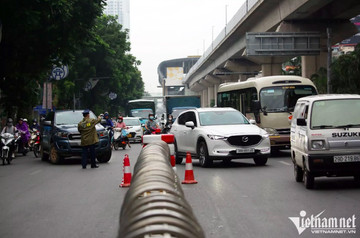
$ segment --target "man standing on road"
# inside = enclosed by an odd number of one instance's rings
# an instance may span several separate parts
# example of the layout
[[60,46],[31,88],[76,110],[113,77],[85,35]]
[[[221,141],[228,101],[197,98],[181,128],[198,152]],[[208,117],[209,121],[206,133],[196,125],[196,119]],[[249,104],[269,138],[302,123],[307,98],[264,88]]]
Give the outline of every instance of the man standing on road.
[[78,131],[79,131],[81,135],[82,157],[82,169],[86,169],[88,157],[88,153],[90,152],[91,164],[91,168],[98,168],[95,161],[95,144],[99,142],[99,140],[95,126],[101,121],[101,117],[100,116],[96,119],[91,119],[89,114],[89,110],[87,109],[83,111],[83,120],[78,123]]

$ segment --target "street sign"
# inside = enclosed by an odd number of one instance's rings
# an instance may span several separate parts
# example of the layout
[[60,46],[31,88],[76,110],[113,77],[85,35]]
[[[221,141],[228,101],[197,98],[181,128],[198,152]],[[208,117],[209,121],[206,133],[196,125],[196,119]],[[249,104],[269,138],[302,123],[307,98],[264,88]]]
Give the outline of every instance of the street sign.
[[53,67],[51,74],[51,78],[56,80],[60,80],[66,78],[69,72],[68,70],[68,66],[67,66],[61,65],[63,66],[57,66]]
[[109,94],[109,98],[112,100],[116,99],[117,98],[117,94],[112,92]]

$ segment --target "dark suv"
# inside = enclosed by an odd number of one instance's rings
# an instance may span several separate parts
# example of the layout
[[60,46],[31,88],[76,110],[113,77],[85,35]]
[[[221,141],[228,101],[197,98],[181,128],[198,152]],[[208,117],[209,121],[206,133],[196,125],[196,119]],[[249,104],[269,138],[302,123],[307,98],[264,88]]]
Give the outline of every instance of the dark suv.
[[[77,156],[81,156],[82,151],[81,142],[81,137],[77,127],[79,122],[83,119],[82,110],[57,110],[59,111],[50,112],[42,123],[41,130],[42,139],[41,154],[42,160],[50,160],[50,162],[56,164],[61,162],[66,157]],[[97,160],[101,163],[105,163],[110,160],[112,151],[110,144],[110,139],[108,133],[100,123],[96,125],[99,138],[99,143],[96,144],[96,152]],[[90,111],[90,118],[96,118],[95,114]]]

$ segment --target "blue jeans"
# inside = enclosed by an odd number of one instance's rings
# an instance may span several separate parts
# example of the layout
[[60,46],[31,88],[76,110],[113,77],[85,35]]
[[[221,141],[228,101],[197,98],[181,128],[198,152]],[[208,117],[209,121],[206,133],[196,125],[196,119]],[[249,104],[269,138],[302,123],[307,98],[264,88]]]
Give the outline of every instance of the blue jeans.
[[89,153],[90,152],[91,165],[92,167],[96,165],[95,156],[95,144],[91,145],[85,146],[82,147],[82,167],[86,167],[87,165],[87,164]]

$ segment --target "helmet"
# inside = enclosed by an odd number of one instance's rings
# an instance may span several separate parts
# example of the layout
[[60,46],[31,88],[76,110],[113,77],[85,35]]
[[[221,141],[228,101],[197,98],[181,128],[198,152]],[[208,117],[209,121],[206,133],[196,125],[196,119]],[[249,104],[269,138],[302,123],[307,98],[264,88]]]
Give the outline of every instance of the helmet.
[[23,118],[19,118],[19,121],[23,121]]
[[33,123],[36,123],[37,121],[37,119],[35,117],[33,120]]
[[23,120],[24,122],[28,122],[28,121],[25,117]]
[[123,120],[123,117],[121,116],[119,116],[118,119]]
[[7,121],[7,126],[12,126],[13,125],[13,121],[12,118],[8,118]]
[[104,117],[109,116],[108,112],[105,112],[104,115]]

